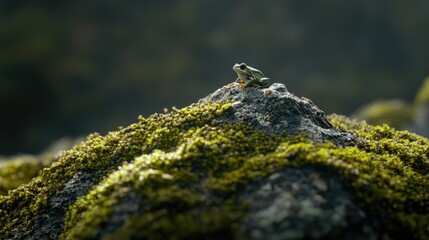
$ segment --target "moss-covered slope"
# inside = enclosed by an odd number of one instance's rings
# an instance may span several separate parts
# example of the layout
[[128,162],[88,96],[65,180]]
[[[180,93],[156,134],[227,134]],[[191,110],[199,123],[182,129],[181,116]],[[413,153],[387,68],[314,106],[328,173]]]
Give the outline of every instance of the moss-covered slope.
[[47,167],[53,162],[55,158],[49,155],[39,156],[40,157],[29,155],[24,155],[11,158],[0,158],[0,195],[4,195],[7,194],[8,190],[14,189],[23,184],[28,182],[32,179],[37,176],[38,172],[45,167]]
[[0,157],[0,195],[5,195],[10,190],[14,189],[23,184],[30,182],[33,178],[37,176],[40,170],[51,165],[51,164],[57,160],[60,152],[71,147],[83,139],[79,139],[63,138],[53,143],[47,150],[38,155],[21,155],[6,157]]
[[[329,122],[336,127],[329,130],[339,132],[335,136],[354,136],[354,144],[343,146],[327,141],[312,141],[311,134],[291,135],[286,131],[268,133],[262,129],[256,130],[251,123],[242,121],[232,122],[225,121],[225,116],[232,116],[238,112],[233,102],[208,102],[140,119],[137,123],[102,136],[96,134],[89,136],[87,140],[62,155],[59,160],[26,185],[22,185],[5,196],[0,196],[0,238],[34,238],[91,239],[95,238],[118,239],[217,239],[221,237],[241,239],[245,238],[263,239],[269,236],[287,238],[291,225],[278,224],[298,217],[321,216],[329,210],[337,215],[325,230],[315,229],[312,221],[305,221],[291,229],[308,235],[293,235],[299,238],[341,238],[350,233],[354,236],[429,239],[429,141],[425,138],[405,132],[396,131],[387,126],[371,126],[364,123],[357,123],[340,116],[329,116]],[[253,211],[260,198],[249,198],[252,187],[265,179],[283,179],[290,182],[291,189],[295,188],[293,181],[302,180],[301,186],[316,184],[318,189],[346,198],[327,205],[308,203],[316,207],[311,213],[289,212],[280,219],[276,212],[264,216],[264,220],[278,225],[273,230],[262,221],[256,223],[251,219],[259,219]],[[331,178],[336,183],[323,185],[315,180],[322,177],[306,177],[306,173],[320,171],[326,180]],[[257,224],[259,228],[265,229],[262,236],[256,232],[246,232],[246,224]],[[357,211],[342,211],[342,216],[335,206],[344,203]],[[284,173],[288,175],[278,178],[273,177]],[[363,212],[360,217],[352,216],[358,212]],[[322,195],[325,201],[330,201],[330,197]],[[268,188],[269,194],[276,189]],[[370,232],[364,225],[372,227]]]

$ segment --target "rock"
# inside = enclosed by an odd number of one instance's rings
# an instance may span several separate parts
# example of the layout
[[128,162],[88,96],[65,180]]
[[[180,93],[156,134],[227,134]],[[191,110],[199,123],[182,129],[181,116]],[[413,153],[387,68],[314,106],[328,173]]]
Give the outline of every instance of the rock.
[[429,186],[429,140],[411,133],[397,131],[386,126],[372,126],[334,115],[328,117],[308,99],[295,97],[281,84],[274,84],[268,88],[255,89],[251,88],[241,89],[236,83],[222,88],[195,104],[163,114],[155,114],[147,118],[140,117],[139,122],[104,135],[93,134],[72,149],[62,153],[52,165],[42,170],[35,178],[0,197],[0,239],[240,239],[424,239],[428,237],[429,195],[426,190]]
[[305,167],[297,169],[291,168],[271,175],[248,186],[241,196],[249,201],[249,211],[240,226],[239,235],[247,239],[267,239],[267,235],[271,239],[323,239],[328,237],[332,239],[374,239],[378,237],[375,228],[377,224],[368,219],[363,210],[358,205],[356,200],[350,193],[346,186],[339,177],[312,167]]
[[370,124],[375,125],[388,124],[388,125],[398,129],[403,129],[412,122],[412,120],[415,114],[415,110],[412,105],[402,100],[398,99],[392,99],[394,100],[377,101],[364,106],[358,109],[352,116],[354,118],[361,121],[365,120]]
[[302,135],[307,136],[315,142],[331,141],[337,145],[346,146],[351,145],[356,142],[355,137],[349,133],[341,132],[333,127],[326,117],[324,112],[317,107],[312,101],[304,97],[299,98],[288,91],[284,84],[279,83],[275,83],[266,88],[241,88],[239,83],[232,83],[221,88],[199,101],[199,103],[231,101],[233,110],[231,113],[220,117],[219,121],[228,123],[243,122],[250,123],[254,129],[261,130],[271,133],[281,134],[285,132],[289,135]]

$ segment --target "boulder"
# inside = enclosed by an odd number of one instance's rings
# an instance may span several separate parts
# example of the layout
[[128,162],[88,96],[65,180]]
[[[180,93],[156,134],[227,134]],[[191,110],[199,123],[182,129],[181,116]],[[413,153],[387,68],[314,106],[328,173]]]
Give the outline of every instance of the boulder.
[[427,239],[429,220],[429,140],[408,132],[397,131],[387,126],[373,126],[336,115],[327,116],[308,99],[295,97],[283,84],[274,84],[267,88],[241,88],[239,84],[231,83],[191,106],[144,118],[140,116],[138,122],[111,132],[104,136],[92,133],[85,141],[62,153],[54,163],[41,171],[35,178],[0,197],[0,239],[269,239]]

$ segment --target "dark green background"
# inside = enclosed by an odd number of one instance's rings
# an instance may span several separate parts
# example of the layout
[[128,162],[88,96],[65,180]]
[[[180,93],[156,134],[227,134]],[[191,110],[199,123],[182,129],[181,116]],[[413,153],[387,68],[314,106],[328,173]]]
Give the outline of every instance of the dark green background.
[[53,0],[37,1],[1,0],[0,5],[0,156],[22,152],[37,153],[53,141],[63,136],[78,136],[97,131],[103,133],[135,121],[139,114],[146,116],[170,106],[183,107],[237,78],[231,68],[234,63],[243,62],[262,70],[272,81],[285,83],[291,92],[311,99],[327,113],[349,114],[361,105],[379,99],[399,97],[411,101],[425,76],[429,73],[429,0],[381,0],[375,1],[351,0],[233,1],[229,0],[143,1],[63,1]]

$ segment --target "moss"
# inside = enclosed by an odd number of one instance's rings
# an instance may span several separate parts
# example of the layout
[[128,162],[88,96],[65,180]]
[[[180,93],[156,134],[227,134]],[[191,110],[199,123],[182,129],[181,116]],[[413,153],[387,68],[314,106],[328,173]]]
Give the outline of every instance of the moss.
[[387,124],[395,128],[403,128],[411,121],[415,114],[415,111],[412,105],[407,103],[400,100],[391,100],[389,101],[378,101],[368,105],[360,109],[355,115],[356,118],[361,119],[365,119],[368,123],[376,125]]
[[[429,191],[429,143],[428,139],[407,132],[394,130],[386,125],[376,126],[355,122],[337,115],[330,116],[330,121],[339,129],[352,133],[361,139],[358,146],[342,148],[330,143],[317,144],[304,137],[280,137],[253,130],[245,124],[218,125],[214,117],[230,109],[230,104],[209,104],[192,106],[165,114],[156,114],[146,119],[140,117],[140,122],[104,136],[93,135],[84,143],[65,153],[55,165],[45,170],[29,184],[18,188],[0,199],[1,212],[0,226],[4,226],[0,238],[4,238],[11,229],[24,222],[31,226],[33,216],[45,206],[47,199],[75,173],[82,170],[96,170],[98,183],[84,196],[71,205],[65,217],[62,239],[80,239],[105,237],[127,239],[144,238],[148,239],[159,238],[160,234],[166,239],[187,238],[198,238],[202,236],[228,236],[233,237],[246,210],[246,205],[237,197],[243,187],[252,181],[288,167],[300,167],[306,165],[319,166],[337,173],[350,183],[364,207],[380,220],[384,230],[396,237],[411,235],[424,240],[429,236]],[[114,231],[105,227],[112,223],[116,210],[128,204],[136,204],[135,210],[129,212],[125,222],[113,222],[119,226]],[[17,218],[25,218],[19,224]]]
[[46,207],[49,199],[64,187],[65,183],[77,173],[82,171],[93,172],[92,181],[98,183],[104,176],[113,171],[124,162],[131,161],[137,156],[151,152],[155,149],[164,150],[171,150],[177,145],[177,141],[181,139],[182,132],[194,126],[202,126],[210,123],[215,116],[221,114],[230,108],[230,104],[212,104],[203,106],[195,105],[179,110],[175,110],[167,114],[155,114],[147,118],[140,117],[138,123],[122,128],[115,132],[111,132],[104,137],[97,134],[90,135],[86,141],[63,153],[55,163],[49,168],[42,170],[39,176],[26,185],[22,185],[5,196],[0,196],[0,238],[6,238],[12,229],[19,227],[31,226],[35,222],[37,217]]
[[58,160],[60,153],[66,149],[70,149],[74,145],[81,142],[83,140],[79,138],[74,139],[67,137],[55,141],[48,149],[38,155],[20,155],[9,157],[0,157],[0,195],[4,195],[8,193],[8,191],[14,189],[23,184],[29,182],[39,174],[40,170],[50,166],[54,162]]
[[[410,233],[419,239],[428,239],[429,233],[429,163],[429,139],[404,131],[398,131],[386,125],[378,126],[372,126],[363,122],[359,123],[350,120],[344,117],[333,115],[330,119],[336,126],[352,132],[359,137],[365,140],[358,153],[366,154],[359,157],[355,152],[349,155],[352,164],[352,168],[337,168],[342,171],[349,172],[349,176],[356,175],[352,180],[356,188],[357,192],[368,208],[377,213],[385,222],[387,229],[398,236],[407,237],[404,232]],[[336,154],[343,162],[347,160],[347,156]],[[350,151],[350,149],[345,149],[341,152]]]
[[48,166],[57,159],[55,156],[49,153],[46,153],[39,156],[25,155],[2,159],[0,157],[0,195],[5,195],[10,190],[14,189],[23,184],[32,181],[30,180],[37,176],[40,170]]
[[[221,233],[233,234],[245,212],[236,198],[237,194],[244,185],[257,178],[266,176],[285,167],[297,167],[309,164],[331,169],[352,183],[358,195],[369,211],[375,212],[389,232],[394,232],[407,230],[419,238],[427,234],[426,224],[429,211],[427,188],[429,184],[427,173],[429,169],[428,156],[429,143],[427,139],[405,132],[398,132],[385,125],[375,127],[362,123],[357,123],[340,116],[332,116],[330,120],[340,128],[352,132],[363,139],[362,146],[358,147],[339,148],[332,143],[316,144],[302,137],[281,138],[257,132],[242,124],[218,127],[207,126],[188,130],[179,143],[178,148],[172,152],[158,151],[138,157],[133,162],[123,165],[119,170],[113,173],[88,195],[75,203],[66,217],[66,225],[63,238],[68,239],[97,237],[101,228],[108,220],[118,203],[130,192],[137,192],[142,200],[139,204],[138,209],[112,237],[153,239],[162,234],[163,238],[187,238],[209,234],[216,236]],[[217,209],[228,209],[222,212]]]
[[[211,223],[204,228],[200,227],[193,228],[185,227],[183,232],[175,234],[173,236],[205,234],[209,227],[213,231],[218,228],[220,232],[234,232],[230,221],[225,221],[225,216],[219,215],[219,209],[230,209],[227,213],[232,216],[230,220],[239,220],[239,215],[244,211],[231,212],[234,207],[234,193],[238,184],[255,177],[256,171],[238,171],[239,179],[223,176],[240,169],[247,160],[257,154],[266,154],[275,150],[281,138],[254,132],[243,123],[231,126],[214,127],[206,126],[188,129],[180,138],[177,150],[167,152],[158,150],[136,158],[132,163],[127,163],[114,172],[85,197],[76,202],[68,213],[63,238],[72,239],[99,237],[97,231],[108,219],[118,202],[131,192],[136,192],[144,200],[140,209],[146,213],[136,223],[128,222],[127,227],[138,225],[153,226],[144,228],[133,237],[143,236],[148,237],[163,233],[167,236],[177,230],[177,225],[180,219],[193,219],[197,226],[199,221]],[[199,210],[207,212],[201,216],[202,220],[194,217],[198,215]],[[203,192],[210,192],[211,198],[204,196]],[[267,173],[261,171],[261,176]],[[214,228],[208,226],[223,226]],[[213,201],[221,198],[220,202]],[[222,180],[227,182],[220,182],[216,180]],[[231,205],[224,203],[228,201]]]

